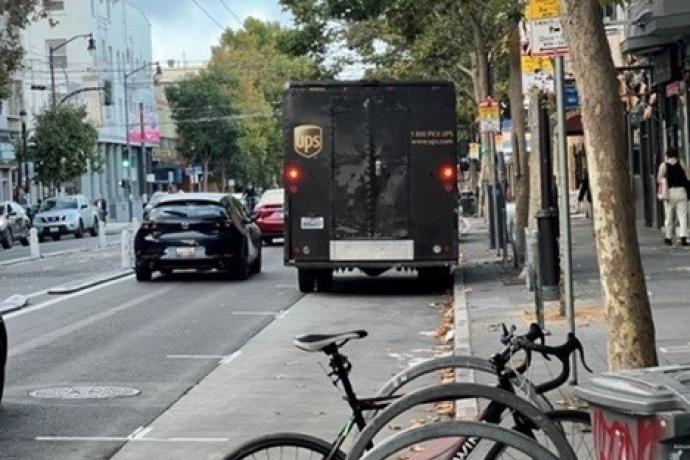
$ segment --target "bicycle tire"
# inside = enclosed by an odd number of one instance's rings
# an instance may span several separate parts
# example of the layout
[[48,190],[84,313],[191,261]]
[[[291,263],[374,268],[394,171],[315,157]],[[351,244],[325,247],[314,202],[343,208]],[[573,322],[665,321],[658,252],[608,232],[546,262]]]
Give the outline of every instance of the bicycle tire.
[[[562,423],[571,422],[578,423],[586,426],[591,429],[591,417],[589,412],[581,410],[562,409],[564,410],[555,410],[544,413],[549,419],[562,427]],[[494,444],[486,455],[486,460],[500,460],[500,456],[505,447],[500,444]],[[573,446],[570,440],[571,447],[579,460],[595,459],[596,457],[592,449],[589,453],[591,454],[587,457],[580,456],[578,446]]]
[[[319,438],[313,436],[297,433],[274,433],[253,439],[243,444],[224,457],[227,460],[241,460],[249,458],[257,459],[256,454],[259,452],[277,448],[292,448],[306,450],[320,455],[322,457],[314,457],[310,456],[307,458],[325,458],[330,452],[332,448],[331,443]],[[330,459],[335,460],[345,460],[345,454],[338,449]],[[293,460],[298,457],[290,455],[290,459]],[[274,458],[276,457],[267,456],[263,458]]]
[[[450,368],[468,369],[474,371],[491,374],[496,377],[496,367],[488,360],[471,356],[455,355],[450,355],[442,357],[430,359],[409,367],[395,375],[378,390],[376,397],[386,397],[391,396],[397,392],[404,386],[416,379],[425,375],[445,369]],[[543,395],[538,393],[535,386],[525,377],[510,379],[515,388],[522,388],[529,401],[533,402],[536,407],[545,412],[553,410],[553,407],[549,400]]]
[[530,438],[520,433],[496,425],[474,422],[454,421],[436,423],[416,428],[410,428],[390,437],[378,444],[361,459],[364,460],[385,460],[397,452],[422,442],[426,442],[441,438],[450,438],[469,437],[493,441],[516,450],[534,460],[559,460],[556,456]]
[[478,398],[493,401],[502,405],[508,410],[518,413],[528,420],[536,427],[544,432],[555,446],[560,460],[578,460],[559,426],[549,420],[547,416],[535,406],[515,394],[499,388],[476,384],[458,383],[451,383],[426,387],[411,393],[395,401],[379,413],[359,434],[347,458],[357,459],[363,455],[366,447],[372,444],[375,436],[395,418],[410,409],[422,404],[461,399]]

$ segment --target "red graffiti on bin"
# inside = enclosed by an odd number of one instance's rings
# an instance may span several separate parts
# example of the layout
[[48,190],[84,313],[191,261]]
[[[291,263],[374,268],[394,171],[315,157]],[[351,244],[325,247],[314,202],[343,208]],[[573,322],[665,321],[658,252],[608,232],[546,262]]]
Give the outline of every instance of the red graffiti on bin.
[[595,409],[593,415],[593,424],[595,445],[598,460],[657,460],[657,445],[662,438],[664,430],[662,423],[659,419],[653,417],[635,418],[628,421],[614,420],[609,420],[601,409]]

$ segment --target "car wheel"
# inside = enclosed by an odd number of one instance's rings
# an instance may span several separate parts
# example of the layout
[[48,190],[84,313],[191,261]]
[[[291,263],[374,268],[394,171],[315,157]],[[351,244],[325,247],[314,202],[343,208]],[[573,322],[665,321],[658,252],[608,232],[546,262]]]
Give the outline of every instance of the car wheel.
[[82,220],[79,221],[79,226],[77,230],[74,233],[75,238],[82,238],[84,235],[84,225]]
[[61,239],[61,235],[57,234],[55,235],[51,235],[51,238],[55,241],[59,241]]
[[163,276],[167,277],[172,275],[173,271],[172,269],[161,269],[160,271]]
[[93,238],[94,237],[98,236],[99,232],[99,222],[97,218],[94,218],[94,222],[93,226],[90,230],[90,234]]
[[262,248],[263,247],[259,246],[256,258],[251,267],[251,273],[253,274],[257,274],[261,272],[262,266]]
[[46,239],[44,235],[40,234],[39,233],[38,238],[39,243],[41,243],[45,242]]
[[317,291],[320,292],[329,292],[332,290],[333,280],[333,271],[329,269],[319,270],[319,271],[316,277]]
[[314,291],[316,282],[316,274],[314,270],[302,269],[298,269],[298,280],[299,290],[304,293],[310,293]]
[[30,241],[29,240],[27,237],[21,237],[19,240],[21,245],[25,247],[30,245]]
[[8,229],[0,243],[0,245],[5,249],[10,249],[12,245],[12,235],[10,231]]
[[137,264],[136,269],[135,267],[136,280],[140,282],[146,282],[151,281],[152,276],[152,272],[149,267],[144,264]]

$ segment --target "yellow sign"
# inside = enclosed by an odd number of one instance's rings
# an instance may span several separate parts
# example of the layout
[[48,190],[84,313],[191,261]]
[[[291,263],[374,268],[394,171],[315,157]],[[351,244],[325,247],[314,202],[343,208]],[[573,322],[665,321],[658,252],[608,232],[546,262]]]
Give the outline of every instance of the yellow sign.
[[549,74],[553,72],[553,67],[551,58],[546,57],[523,55],[521,59],[522,65],[522,74],[546,73],[550,73]]
[[537,19],[554,18],[561,16],[560,5],[560,0],[529,0],[527,8],[527,19],[533,20]]
[[499,108],[496,104],[496,106],[488,106],[484,107],[480,106],[479,109],[479,117],[481,120],[485,120],[498,119],[500,116],[499,112]]

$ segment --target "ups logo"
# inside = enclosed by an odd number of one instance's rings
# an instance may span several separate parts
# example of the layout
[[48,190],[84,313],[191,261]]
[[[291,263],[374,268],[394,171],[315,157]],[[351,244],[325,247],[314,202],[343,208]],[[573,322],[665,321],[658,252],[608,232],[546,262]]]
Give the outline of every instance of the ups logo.
[[294,128],[294,151],[305,158],[311,158],[317,155],[322,151],[323,143],[323,131],[321,127],[316,125],[301,125]]

